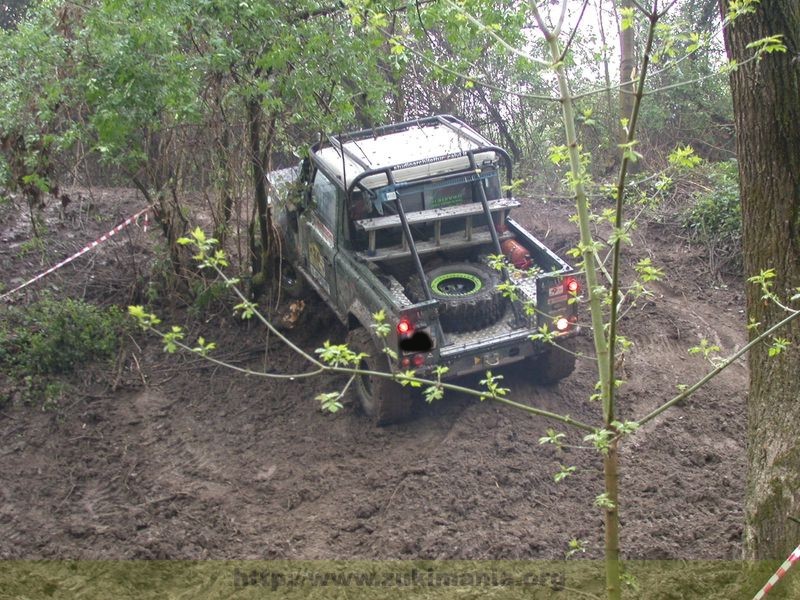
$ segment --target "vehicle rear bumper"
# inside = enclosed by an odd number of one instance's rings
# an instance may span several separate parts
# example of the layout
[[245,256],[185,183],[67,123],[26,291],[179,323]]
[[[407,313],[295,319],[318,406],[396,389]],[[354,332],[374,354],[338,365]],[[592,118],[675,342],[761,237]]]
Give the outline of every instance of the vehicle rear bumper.
[[[526,329],[486,340],[473,342],[467,341],[442,348],[440,352],[439,363],[445,365],[449,368],[446,378],[458,377],[472,373],[500,369],[526,358],[542,354],[547,349],[547,343],[539,341],[530,341],[530,337],[534,332]],[[559,339],[566,339],[577,334],[579,330],[575,329],[559,337]]]

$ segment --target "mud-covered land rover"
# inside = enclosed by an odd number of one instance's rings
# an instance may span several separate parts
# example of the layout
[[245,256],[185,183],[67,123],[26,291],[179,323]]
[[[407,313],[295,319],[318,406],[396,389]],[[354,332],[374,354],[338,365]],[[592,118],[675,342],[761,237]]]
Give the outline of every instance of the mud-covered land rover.
[[[349,329],[348,343],[352,349],[369,354],[362,366],[365,370],[399,372],[411,370],[424,377],[440,364],[448,367],[447,379],[526,360],[526,370],[537,383],[552,383],[572,373],[575,356],[558,348],[577,331],[576,303],[567,301],[580,287],[571,267],[508,215],[518,203],[508,191],[504,196],[502,181],[510,183],[512,165],[507,153],[455,118],[444,115],[332,137],[314,146],[300,167],[270,173],[272,200],[285,241],[284,254],[296,273],[311,285]],[[355,384],[363,410],[380,425],[406,418],[411,408],[413,391],[388,378],[363,375]],[[375,337],[372,315],[383,309],[392,329],[387,339]],[[543,326],[558,336],[558,345],[530,339]],[[510,268],[499,269],[490,267],[490,257],[506,256]],[[384,344],[397,352],[396,361],[382,351]],[[507,296],[512,288],[517,299],[512,302]]]

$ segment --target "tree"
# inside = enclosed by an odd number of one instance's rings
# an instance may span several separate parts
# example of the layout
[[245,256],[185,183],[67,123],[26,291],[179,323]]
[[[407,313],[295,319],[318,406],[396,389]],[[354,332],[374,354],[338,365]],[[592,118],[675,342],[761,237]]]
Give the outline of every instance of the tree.
[[[620,112],[620,119],[626,122],[630,119],[634,104],[634,84],[636,77],[636,65],[634,55],[634,49],[635,43],[633,26],[625,20],[631,20],[634,12],[634,7],[631,0],[621,0],[620,5],[623,18],[620,27],[619,39],[620,43],[620,96],[619,100]],[[623,143],[627,135],[623,129],[619,134]]]
[[[671,5],[652,0],[650,10],[631,0],[624,16],[629,22],[636,16],[648,25],[639,67],[623,66],[622,82],[633,80],[623,99],[632,103],[623,113],[628,122],[614,197],[617,205],[604,216],[591,213],[592,183],[576,121],[589,128],[592,112],[575,104],[609,92],[587,81],[575,88],[568,71],[580,72],[579,38],[570,31],[566,1],[560,5],[554,25],[537,2],[524,3],[521,10],[476,0],[468,9],[451,1],[416,10],[408,25],[389,23],[399,10],[368,0],[321,6],[317,1],[228,3],[217,0],[153,3],[136,0],[109,0],[77,9],[50,29],[68,33],[43,36],[48,43],[23,46],[44,67],[56,62],[76,78],[54,99],[51,113],[67,101],[87,124],[80,132],[102,156],[124,170],[155,203],[170,246],[183,247],[186,221],[179,198],[182,182],[190,183],[190,155],[199,152],[188,133],[221,119],[218,162],[247,180],[255,203],[250,243],[254,286],[265,283],[273,240],[265,178],[273,157],[291,148],[293,132],[339,131],[354,120],[369,125],[369,107],[380,113],[391,95],[396,113],[431,110],[432,102],[493,119],[501,135],[513,144],[515,131],[535,120],[522,101],[547,101],[550,111],[562,108],[565,144],[550,149],[553,163],[570,163],[565,179],[576,200],[581,241],[574,254],[585,268],[603,416],[596,426],[582,425],[587,440],[605,455],[605,491],[594,500],[606,517],[609,597],[620,597],[618,448],[625,435],[687,397],[723,367],[636,422],[618,422],[615,361],[627,346],[617,327],[622,308],[633,305],[643,285],[621,286],[621,243],[628,238],[634,222],[626,222],[626,174],[637,160],[635,132],[649,66],[658,53],[653,44],[657,33],[667,49],[677,39],[663,19]],[[781,301],[797,283],[798,165],[792,155],[797,143],[797,71],[790,57],[769,53],[783,47],[767,36],[781,30],[779,18],[797,26],[796,0],[775,0],[762,25],[729,27],[730,47],[744,65],[733,78],[743,90],[737,106],[748,137],[740,136],[740,151],[748,163],[742,193],[748,196],[753,259],[749,272],[772,286]],[[784,517],[797,506],[795,466],[800,456],[791,428],[783,428],[765,449],[751,450],[752,462],[768,477],[754,480],[752,498],[762,498],[751,517],[750,539],[796,543]],[[753,336],[761,379],[753,401],[754,423],[774,430],[787,415],[799,416],[791,404],[798,391],[786,374],[796,355],[797,324],[792,337],[767,347]],[[387,89],[380,70],[390,70],[392,87],[403,81],[403,66],[414,54],[440,84],[438,96],[421,85],[400,90]],[[780,319],[781,310],[762,305],[763,290],[754,290],[750,310],[762,323],[759,333]],[[509,403],[492,375],[487,373],[486,388],[473,394]],[[531,45],[523,27],[532,15],[544,40]],[[642,282],[655,278],[658,270],[644,260],[635,268]],[[611,232],[607,244],[593,235],[593,225],[604,219]],[[31,85],[0,86],[1,94],[22,98]],[[514,84],[519,99],[497,108],[508,84]],[[33,131],[43,138],[61,121],[48,120]],[[231,216],[233,199],[223,197],[224,227]],[[762,399],[780,396],[776,417]],[[547,415],[564,425],[577,425],[569,416]],[[19,61],[2,60],[10,79]],[[755,9],[758,0],[737,0],[736,6]],[[40,60],[41,48],[52,50],[51,63]],[[420,39],[428,42],[428,51],[411,50]],[[784,34],[788,47],[797,52],[797,39]],[[602,262],[601,254],[611,257],[611,277]],[[229,189],[228,172],[219,187],[223,196]],[[241,295],[242,306],[255,313],[255,305]],[[754,39],[761,62],[750,61]],[[768,181],[760,181],[763,165],[769,165]],[[326,365],[303,354],[321,372]],[[558,95],[551,97],[547,87],[558,83]],[[524,155],[529,148],[520,143],[515,154]],[[211,347],[199,340],[199,351],[205,354]],[[776,113],[783,132],[774,132]],[[769,530],[756,529],[762,522],[771,524]],[[516,405],[537,415],[546,412]],[[558,442],[560,433],[542,439]],[[434,393],[440,382],[427,381]],[[774,268],[774,280],[762,273]],[[339,394],[322,396],[338,402]],[[499,56],[485,58],[496,47]],[[624,54],[634,57],[630,43]],[[631,22],[622,29],[632,35]]]
[[12,192],[19,192],[27,199],[34,235],[39,235],[37,210],[43,206],[46,194],[57,194],[57,168],[54,156],[63,148],[65,138],[69,138],[74,130],[69,118],[66,99],[70,96],[70,83],[63,78],[52,77],[54,73],[63,73],[68,60],[68,46],[61,34],[64,30],[64,20],[55,11],[37,10],[14,31],[0,30],[0,184]]
[[100,159],[107,170],[124,174],[155,208],[178,283],[197,276],[176,240],[185,234],[190,217],[189,194],[211,178],[217,200],[212,202],[217,236],[224,240],[233,214],[251,214],[248,245],[254,296],[268,287],[279,244],[273,239],[265,176],[275,156],[291,156],[295,138],[308,139],[317,131],[341,131],[357,121],[368,126],[385,112],[388,92],[381,70],[383,36],[378,30],[386,25],[391,10],[372,3],[375,10],[368,19],[355,7],[335,3],[254,1],[238,3],[189,0],[155,4],[140,0],[106,0],[85,5],[42,2],[15,31],[0,31],[0,146],[0,181],[11,190],[26,194],[33,214],[47,192],[56,193],[58,159],[80,143],[82,153]]
[[[768,271],[766,283],[779,301],[788,304],[800,285],[800,111],[800,6],[796,0],[773,0],[763,3],[720,0],[726,14],[735,9],[741,17],[725,26],[725,40],[730,60],[743,63],[756,47],[766,49],[761,59],[743,64],[731,74],[740,174],[740,191],[742,204],[744,269],[749,277],[760,277]],[[800,378],[796,377],[800,358],[800,323],[796,320],[771,344],[759,344],[748,355],[751,376],[748,400],[748,477],[746,507],[745,556],[752,559],[783,559],[800,541],[800,474]],[[763,287],[751,286],[747,293],[747,313],[752,324],[751,337],[787,316],[784,308],[764,296]],[[756,40],[775,40],[779,35],[785,49]]]
[[293,127],[304,131],[309,138],[312,131],[337,131],[358,120],[370,123],[385,110],[385,85],[378,67],[382,40],[375,28],[386,24],[386,13],[380,13],[377,24],[363,17],[358,11],[335,4],[321,6],[315,2],[262,2],[246,3],[212,2],[202,3],[188,30],[197,53],[206,61],[208,71],[224,83],[227,107],[220,116],[226,127],[235,127],[231,117],[239,115],[246,131],[247,165],[255,207],[249,233],[253,296],[258,296],[267,286],[273,271],[271,267],[278,254],[278,245],[273,236],[265,174],[271,169],[272,156],[292,148],[286,131]]

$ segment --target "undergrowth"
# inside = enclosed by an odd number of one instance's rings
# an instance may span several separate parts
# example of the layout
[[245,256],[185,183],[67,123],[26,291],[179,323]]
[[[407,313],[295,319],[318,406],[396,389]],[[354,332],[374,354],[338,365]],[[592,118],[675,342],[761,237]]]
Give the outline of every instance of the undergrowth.
[[706,246],[708,250],[710,266],[715,273],[739,270],[742,263],[741,236],[741,208],[738,183],[738,165],[736,160],[712,164],[708,168],[708,177],[709,185],[702,191],[694,195],[694,203],[683,215],[683,226],[689,233],[691,239]]
[[49,296],[23,307],[11,306],[0,309],[0,367],[12,383],[12,388],[19,389],[26,400],[43,400],[46,407],[62,394],[63,386],[56,380],[57,376],[71,373],[90,362],[110,358],[117,352],[121,335],[129,325],[121,310],[116,307],[103,308],[78,300],[69,299],[57,300]]

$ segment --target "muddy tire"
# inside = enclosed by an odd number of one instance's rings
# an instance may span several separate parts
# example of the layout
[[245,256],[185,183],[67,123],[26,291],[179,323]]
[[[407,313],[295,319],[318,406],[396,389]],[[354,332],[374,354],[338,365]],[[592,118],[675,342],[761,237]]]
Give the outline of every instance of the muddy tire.
[[[402,386],[389,378],[369,375],[358,375],[353,383],[354,390],[362,410],[376,425],[381,426],[404,421],[410,417],[414,402],[412,391]],[[366,329],[359,328],[348,332],[347,344],[350,349],[356,352],[362,352],[369,355],[361,361],[359,368],[365,370],[384,372],[389,372],[389,364],[388,359],[375,345]]]
[[[441,325],[445,332],[465,332],[484,328],[497,322],[503,315],[507,301],[497,286],[501,281],[500,273],[485,265],[474,263],[456,263],[432,269],[426,272],[428,287],[433,298],[439,301],[439,314]],[[416,274],[408,281],[407,290],[412,301],[419,302],[426,299],[420,279]]]
[[526,371],[530,373],[530,378],[536,383],[542,385],[552,385],[569,376],[575,370],[576,356],[571,351],[573,347],[572,340],[564,340],[559,342],[559,346],[548,344],[544,353],[525,361]]

